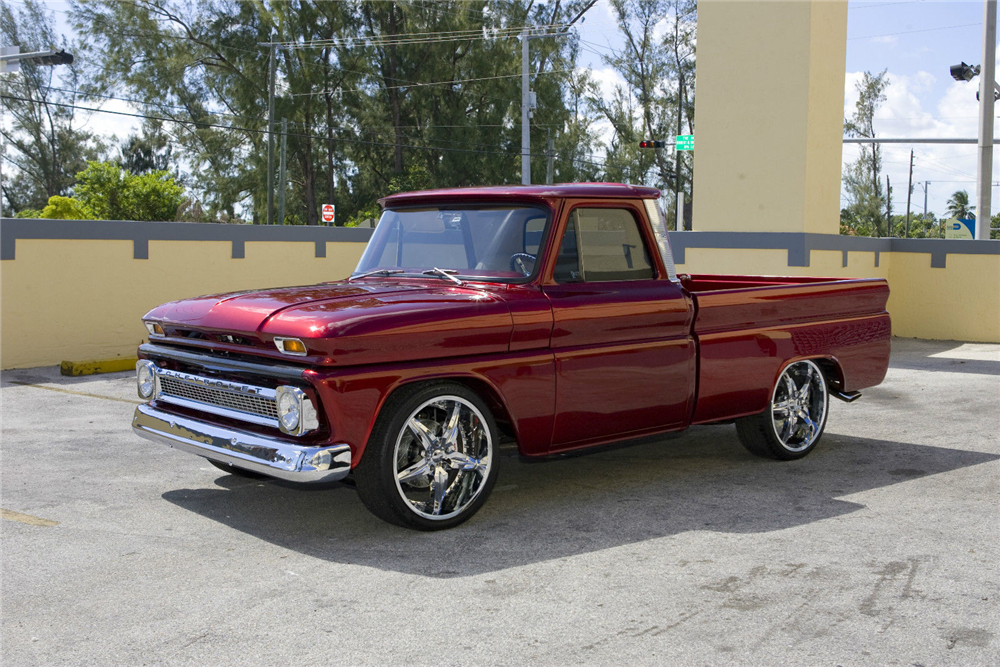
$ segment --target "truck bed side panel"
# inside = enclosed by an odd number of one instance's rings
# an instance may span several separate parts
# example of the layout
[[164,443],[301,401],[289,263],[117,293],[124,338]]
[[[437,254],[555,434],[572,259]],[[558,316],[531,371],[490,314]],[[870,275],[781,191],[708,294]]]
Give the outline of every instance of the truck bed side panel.
[[693,330],[700,343],[699,393],[693,423],[702,423],[758,413],[766,409],[772,387],[783,367],[790,361],[806,358],[824,358],[836,363],[840,376],[833,379],[847,392],[878,384],[884,377],[888,366],[891,329],[885,306],[889,291],[884,279],[867,280],[847,280],[700,292],[693,294],[698,309]]

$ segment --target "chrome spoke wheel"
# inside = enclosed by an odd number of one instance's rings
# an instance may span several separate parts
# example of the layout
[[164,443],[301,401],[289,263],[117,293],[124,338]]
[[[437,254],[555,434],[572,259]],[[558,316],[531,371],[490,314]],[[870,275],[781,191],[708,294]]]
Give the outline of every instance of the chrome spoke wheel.
[[774,389],[771,404],[771,421],[775,435],[783,448],[791,452],[800,452],[807,449],[818,439],[825,423],[827,407],[827,390],[823,375],[813,361],[799,361],[791,364],[785,368]]
[[420,405],[405,422],[396,439],[394,452],[396,488],[408,508],[419,516],[432,520],[445,520],[461,514],[480,494],[493,464],[493,444],[490,430],[482,413],[468,400],[459,396],[448,395],[436,397]]

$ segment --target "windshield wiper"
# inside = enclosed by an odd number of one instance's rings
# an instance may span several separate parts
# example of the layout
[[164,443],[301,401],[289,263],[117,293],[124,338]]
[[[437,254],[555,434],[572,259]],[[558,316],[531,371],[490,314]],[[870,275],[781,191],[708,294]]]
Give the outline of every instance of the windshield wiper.
[[351,276],[348,278],[348,282],[369,276],[378,275],[386,275],[399,274],[403,273],[403,269],[375,269]]
[[453,274],[459,273],[455,270],[446,270],[435,267],[429,270],[421,271],[422,275],[436,275],[450,280],[461,287],[464,283]]

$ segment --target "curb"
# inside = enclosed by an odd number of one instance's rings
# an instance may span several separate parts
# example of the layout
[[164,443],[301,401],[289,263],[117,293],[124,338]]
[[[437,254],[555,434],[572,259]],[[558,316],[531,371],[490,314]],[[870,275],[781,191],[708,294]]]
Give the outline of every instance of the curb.
[[129,371],[134,370],[137,361],[137,357],[113,358],[112,359],[81,361],[62,361],[59,372],[64,376],[78,376]]

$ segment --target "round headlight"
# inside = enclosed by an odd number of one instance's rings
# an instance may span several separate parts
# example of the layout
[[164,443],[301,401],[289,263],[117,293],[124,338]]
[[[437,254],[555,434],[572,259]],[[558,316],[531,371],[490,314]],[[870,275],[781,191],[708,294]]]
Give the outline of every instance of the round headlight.
[[150,399],[153,395],[155,387],[155,377],[152,364],[147,361],[139,361],[136,368],[137,374],[137,391],[140,398],[146,399]]
[[280,391],[286,387],[280,387],[277,396],[277,411],[279,420],[283,430],[290,432],[295,431],[299,423],[301,408],[301,399],[297,392],[290,388],[285,391]]

